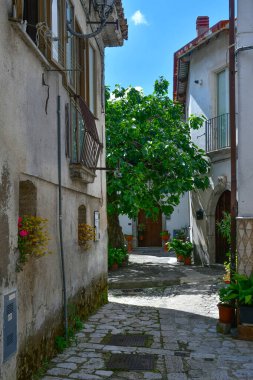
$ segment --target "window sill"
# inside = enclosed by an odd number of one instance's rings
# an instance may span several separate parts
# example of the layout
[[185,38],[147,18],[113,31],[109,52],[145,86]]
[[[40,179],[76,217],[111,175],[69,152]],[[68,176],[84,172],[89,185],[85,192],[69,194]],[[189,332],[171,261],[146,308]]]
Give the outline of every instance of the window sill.
[[29,48],[31,48],[32,51],[35,55],[41,62],[43,66],[47,69],[51,69],[51,65],[35,44],[31,38],[29,36],[24,29],[25,25],[20,22],[15,20],[16,19],[9,19],[9,23],[10,22],[12,27],[16,30],[21,38]]
[[70,177],[74,180],[78,180],[84,183],[93,183],[95,179],[96,175],[96,174],[87,168],[80,164],[70,164]]

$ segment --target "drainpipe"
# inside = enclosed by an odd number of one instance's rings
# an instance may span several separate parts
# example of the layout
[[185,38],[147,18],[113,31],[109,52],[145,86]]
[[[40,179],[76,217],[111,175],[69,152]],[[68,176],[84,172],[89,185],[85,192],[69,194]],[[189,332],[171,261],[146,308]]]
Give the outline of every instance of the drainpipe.
[[57,97],[57,133],[58,155],[58,177],[59,199],[59,213],[58,217],[59,219],[59,229],[60,251],[61,263],[62,277],[63,297],[64,315],[64,319],[65,337],[67,340],[68,336],[68,317],[67,308],[66,285],[65,268],[64,259],[63,239],[62,226],[62,195],[61,172],[61,112],[60,103],[61,99],[59,95]]
[[229,98],[230,120],[230,129],[231,151],[231,273],[236,270],[236,227],[237,205],[236,193],[237,191],[236,164],[236,131],[235,108],[235,0],[229,0]]

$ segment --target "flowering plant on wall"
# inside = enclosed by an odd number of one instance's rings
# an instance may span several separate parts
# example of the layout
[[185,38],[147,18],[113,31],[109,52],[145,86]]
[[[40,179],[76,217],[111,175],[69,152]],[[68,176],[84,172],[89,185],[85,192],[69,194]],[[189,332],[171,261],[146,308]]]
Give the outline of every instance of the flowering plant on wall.
[[89,242],[90,241],[94,241],[96,236],[96,233],[95,228],[87,224],[83,223],[82,223],[78,225],[78,242],[81,247],[85,249],[87,249],[90,247]]
[[18,247],[20,255],[17,265],[17,269],[18,271],[22,270],[23,265],[25,264],[30,256],[39,257],[49,253],[48,248],[49,236],[48,238],[47,226],[48,220],[37,216],[26,216],[18,218]]

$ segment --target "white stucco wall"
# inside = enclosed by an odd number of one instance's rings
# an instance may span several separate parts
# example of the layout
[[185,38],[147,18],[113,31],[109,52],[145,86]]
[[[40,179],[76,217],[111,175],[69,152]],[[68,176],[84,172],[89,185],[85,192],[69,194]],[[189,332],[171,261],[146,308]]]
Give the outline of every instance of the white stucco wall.
[[[69,162],[65,155],[65,104],[70,102],[69,95],[63,85],[62,75],[57,72],[48,72],[35,54],[36,48],[31,49],[8,19],[8,14],[11,10],[11,1],[6,1],[1,5],[0,20],[0,89],[0,230],[1,235],[0,282],[0,310],[3,311],[3,296],[13,290],[17,290],[18,310],[18,352],[25,347],[26,342],[39,331],[43,330],[45,325],[62,307],[62,282],[59,249],[58,220],[58,184],[57,149],[57,95],[61,96],[61,146],[62,176],[63,240],[65,259],[67,298],[70,299],[83,289],[90,287],[102,277],[107,278],[107,238],[105,172],[97,170],[95,182],[87,185],[69,177]],[[37,188],[37,215],[48,218],[51,254],[41,258],[29,260],[22,272],[16,273],[16,261],[18,256],[17,243],[17,222],[19,214],[19,181],[31,181]],[[79,205],[85,205],[87,210],[87,224],[94,225],[94,211],[100,211],[100,241],[92,242],[89,250],[83,252],[77,244],[78,218],[78,209]],[[16,354],[3,363],[3,318],[0,318],[0,378],[6,380],[16,380]],[[97,90],[98,118],[96,123],[101,142],[105,140],[104,114],[101,108],[101,57],[95,43],[97,51]],[[44,74],[46,83],[50,86],[50,94],[48,104],[48,114],[44,113],[47,96],[47,88],[42,85],[42,74]],[[84,14],[81,9],[77,14],[79,24],[85,31],[86,25]],[[103,150],[97,166],[105,166],[105,150]],[[80,7],[78,0],[76,5]]]
[[[253,156],[252,143],[253,139],[252,116],[252,110],[253,88],[252,84],[253,72],[253,50],[247,50],[238,52],[237,59],[238,91],[237,95],[238,99],[238,184],[238,217],[253,217],[253,203],[252,199],[253,179]],[[250,0],[238,0],[238,18],[237,41],[237,48],[249,46],[253,46],[253,26],[252,22],[253,10],[253,2]]]
[[126,235],[133,235],[133,223],[132,219],[131,219],[126,215],[120,215],[119,218],[120,225],[122,228],[123,234]]
[[[226,189],[230,190],[230,151],[229,148],[209,154],[211,166],[209,175],[210,185],[209,189],[202,191],[196,191],[191,193],[190,219],[192,239],[195,247],[195,259],[202,264],[207,264],[215,262],[215,210],[219,197]],[[224,31],[215,38],[211,39],[207,44],[202,45],[199,49],[195,49],[190,57],[190,70],[188,80],[186,107],[187,115],[203,115],[208,119],[212,118],[217,116],[217,104],[216,87],[217,73],[227,67],[227,59],[228,31]],[[192,139],[198,146],[205,150],[206,137],[205,134],[205,124],[198,130],[192,130]],[[196,220],[196,211],[201,208],[204,212],[204,220]],[[194,82],[199,80],[199,84]]]
[[168,230],[171,236],[172,238],[173,236],[173,232],[174,230],[178,230],[183,228],[187,228],[190,226],[189,213],[189,194],[187,193],[181,197],[179,206],[176,206],[170,218],[166,218],[166,230]]

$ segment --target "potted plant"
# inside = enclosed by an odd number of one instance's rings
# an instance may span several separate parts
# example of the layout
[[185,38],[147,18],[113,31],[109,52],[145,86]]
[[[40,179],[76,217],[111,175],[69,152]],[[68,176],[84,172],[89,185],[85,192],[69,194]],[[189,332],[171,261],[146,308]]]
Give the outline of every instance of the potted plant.
[[143,240],[144,238],[144,232],[146,228],[146,225],[142,223],[139,223],[137,227],[138,231],[139,240]]
[[170,236],[169,232],[166,230],[165,230],[161,232],[160,235],[162,239],[162,240],[167,241],[169,240]]
[[127,240],[127,251],[130,252],[133,250],[132,241],[133,243],[133,235],[125,235],[125,239]]
[[219,291],[219,298],[220,302],[217,304],[219,312],[219,321],[222,323],[228,324],[232,324],[234,322],[235,314],[235,308],[233,304],[233,298],[231,298],[231,295],[229,286],[228,286],[221,288]]
[[126,250],[121,248],[114,248],[110,247],[108,250],[108,267],[110,270],[114,270],[118,269],[118,267],[127,265],[128,259],[128,254]]
[[171,249],[171,248],[174,250],[177,257],[177,260],[180,262],[184,262],[185,265],[190,265],[191,263],[191,255],[193,250],[193,246],[191,242],[187,241],[184,241],[180,239],[174,238],[172,241],[167,243],[168,248]]
[[233,276],[233,280],[228,286],[228,295],[230,299],[236,301],[238,309],[239,320],[239,324],[253,325],[253,273],[249,276],[241,274],[236,274]]
[[181,245],[182,249],[181,253],[183,257],[184,261],[184,265],[191,265],[191,257],[193,249],[193,244],[189,241],[181,241]]

